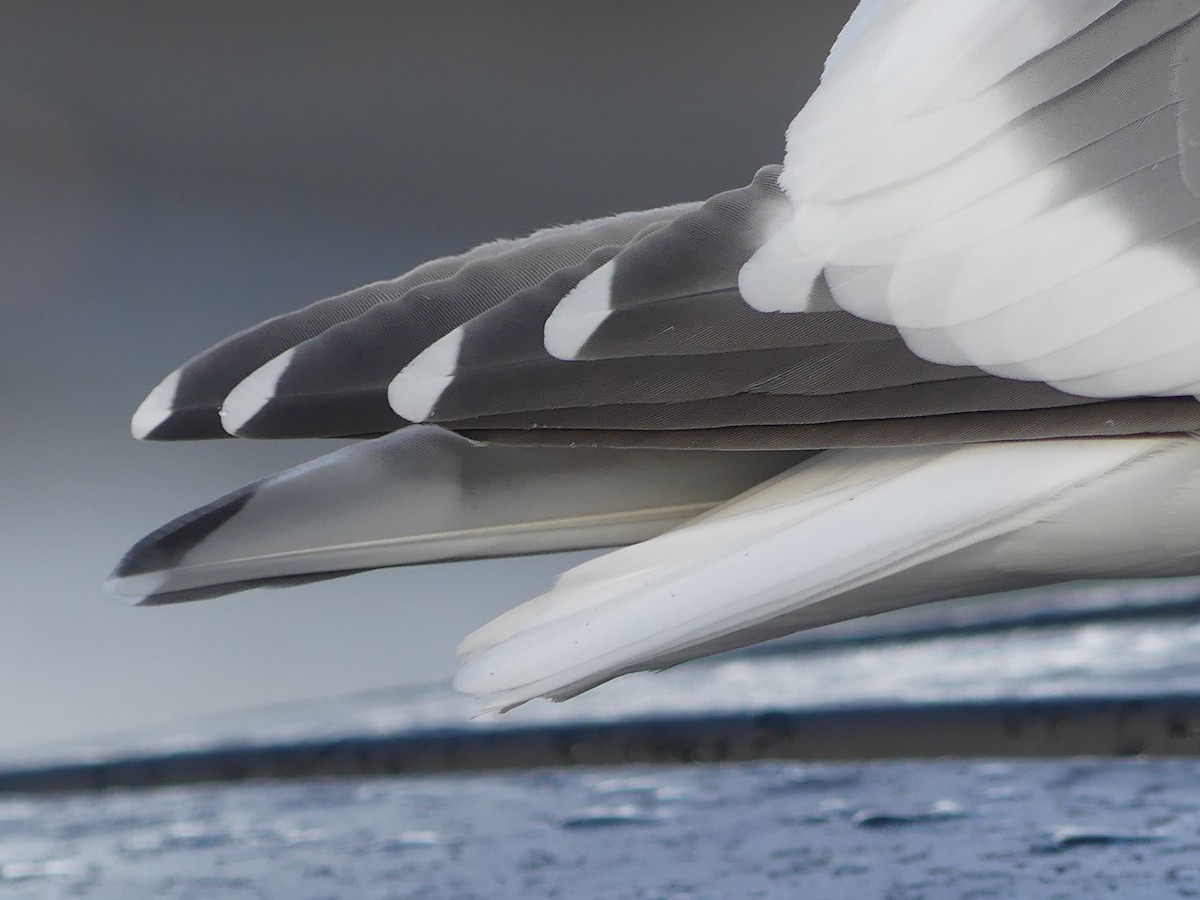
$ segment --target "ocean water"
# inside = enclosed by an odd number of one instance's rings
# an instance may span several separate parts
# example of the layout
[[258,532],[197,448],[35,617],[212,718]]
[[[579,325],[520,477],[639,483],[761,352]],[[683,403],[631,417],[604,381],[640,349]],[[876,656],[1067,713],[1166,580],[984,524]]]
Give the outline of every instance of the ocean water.
[[[524,898],[995,898],[1200,897],[1200,763],[1195,758],[933,759],[861,762],[766,761],[704,765],[559,766],[507,771],[297,778],[34,793],[0,795],[0,898]],[[505,717],[471,718],[473,702],[442,688],[387,692],[191,721],[172,728],[98,743],[10,755],[1,778],[53,765],[131,770],[193,754],[215,757],[231,746],[270,773],[272,755],[299,743],[336,747],[372,739],[517,733],[553,741],[573,728],[689,724],[719,715],[811,717],[862,714],[890,720],[900,729],[937,709],[1020,709],[1022,704],[1095,702],[1122,718],[1121,697],[1135,705],[1161,697],[1200,698],[1200,623],[1194,622],[1194,585],[1134,589],[1093,588],[1047,596],[940,606],[844,627],[763,650],[716,658],[657,675],[624,678],[569,703],[532,705]],[[1197,752],[1194,703],[1175,737],[1184,754]],[[1051,719],[1048,728],[1070,731],[1069,721]]]
[[1128,760],[1035,762],[896,762],[852,765],[762,764],[715,767],[547,770],[505,775],[461,775],[192,787],[8,800],[0,803],[0,898],[433,898],[451,900],[544,897],[575,898],[998,898],[1193,897],[1200,894],[1200,801],[1197,762]]

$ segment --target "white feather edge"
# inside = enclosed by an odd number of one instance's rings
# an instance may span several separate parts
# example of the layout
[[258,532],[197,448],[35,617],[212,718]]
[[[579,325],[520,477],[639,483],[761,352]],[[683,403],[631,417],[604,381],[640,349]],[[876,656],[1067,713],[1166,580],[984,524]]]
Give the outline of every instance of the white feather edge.
[[295,346],[272,358],[248,375],[231,390],[224,400],[219,411],[222,426],[231,436],[238,436],[241,429],[259,413],[275,395],[279,381],[290,365],[296,351]]
[[[423,422],[428,420],[441,397],[457,375],[458,361],[467,326],[460,326],[429,346],[402,368],[389,384],[388,395],[389,404],[394,412],[411,422]],[[559,359],[573,360],[596,330],[611,313],[611,292],[614,264],[610,261],[586,277],[560,300],[544,325],[544,344],[548,353]]]
[[174,403],[181,375],[181,369],[175,369],[156,385],[138,407],[131,420],[131,434],[135,439],[144,440],[170,416],[174,410]]
[[[485,699],[487,711],[511,708],[541,695],[560,699],[658,658],[731,635],[768,620],[1012,530],[1046,512],[1067,489],[1095,479],[1163,446],[1164,439],[1092,439],[895,450],[848,450],[827,453],[690,525],[567,574],[551,592],[485,626],[465,641],[456,688]],[[847,609],[844,619],[862,611]]]
[[613,280],[615,272],[615,260],[611,260],[581,280],[578,285],[560,300],[544,325],[544,345],[548,353],[556,358],[569,361],[576,359],[585,344],[612,312],[611,297]]
[[465,333],[465,326],[459,326],[424,349],[393,378],[388,387],[388,400],[392,410],[408,421],[418,423],[426,421],[436,406],[442,395],[455,377],[458,359]]
[[892,0],[862,0],[854,11],[833,45],[825,63],[824,74],[826,78],[865,33],[879,13]]

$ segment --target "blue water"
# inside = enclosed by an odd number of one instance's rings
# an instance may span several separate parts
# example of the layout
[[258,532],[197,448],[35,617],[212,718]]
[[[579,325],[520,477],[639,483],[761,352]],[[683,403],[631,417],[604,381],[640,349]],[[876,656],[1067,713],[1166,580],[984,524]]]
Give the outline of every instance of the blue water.
[[91,897],[118,898],[506,898],[1005,898],[1186,897],[1200,894],[1200,774],[1195,762],[891,763],[860,765],[765,764],[713,767],[548,771],[516,774],[377,779],[161,789],[0,803],[0,898]]

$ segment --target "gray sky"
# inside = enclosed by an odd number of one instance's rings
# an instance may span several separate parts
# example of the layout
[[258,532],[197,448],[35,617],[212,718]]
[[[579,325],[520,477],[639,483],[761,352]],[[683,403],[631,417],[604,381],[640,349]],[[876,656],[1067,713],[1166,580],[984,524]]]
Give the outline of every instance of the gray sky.
[[557,2],[211,2],[194,4],[6,2],[0,40],[0,408],[0,480],[4,505],[0,528],[0,748],[67,740],[258,704],[447,678],[455,644],[472,627],[544,588],[571,558],[492,562],[380,572],[303,588],[160,609],[128,609],[104,600],[99,584],[128,544],[168,519],[256,477],[332,448],[328,446],[213,442],[197,445],[142,445],[128,437],[128,417],[147,389],[179,362],[230,332],[325,295],[397,273],[425,258],[563,221],[699,198],[747,182],[759,165],[781,160],[784,128],[815,82],[824,54],[853,2]]

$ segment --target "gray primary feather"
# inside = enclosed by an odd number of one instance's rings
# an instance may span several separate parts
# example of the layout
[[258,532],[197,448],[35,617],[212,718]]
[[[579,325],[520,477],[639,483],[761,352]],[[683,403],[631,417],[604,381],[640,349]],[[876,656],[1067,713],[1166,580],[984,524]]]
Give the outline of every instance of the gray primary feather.
[[395,279],[375,283],[313,303],[301,309],[271,319],[231,336],[193,358],[178,369],[179,378],[172,400],[170,413],[144,438],[152,440],[186,440],[230,437],[221,424],[219,413],[223,400],[239,382],[269,360],[336,325],[354,319],[376,305],[397,300],[414,288],[450,277],[468,262],[513,249],[514,241],[497,241],[458,255],[430,261]]
[[[754,447],[753,427],[763,427],[763,446],[851,446],[1155,431],[1162,404],[1115,406],[1107,412],[1087,398],[1068,394],[1040,382],[1003,379],[974,367],[941,365],[915,356],[894,327],[864,320],[829,306],[818,281],[813,312],[794,314],[759,313],[743,303],[737,289],[738,270],[778,225],[781,197],[774,167],[767,167],[746,188],[728,192],[634,240],[614,256],[607,303],[610,313],[572,362],[549,357],[542,346],[542,327],[562,296],[585,274],[581,270],[510,299],[464,325],[453,376],[427,415],[427,420],[517,443],[526,431],[534,443],[639,446]],[[1194,424],[1192,400],[1170,406],[1174,419]],[[1089,407],[1066,418],[1041,413],[1066,407]],[[913,438],[924,425],[930,429],[928,438]]]
[[532,288],[564,269],[583,265],[597,250],[625,243],[654,224],[670,220],[693,205],[683,205],[623,215],[547,230],[476,259],[468,260],[447,278],[417,286],[298,346],[276,381],[272,395],[258,413],[238,428],[239,436],[268,438],[353,436],[385,433],[405,424],[387,405],[387,387],[394,374],[434,340],[519,292]]
[[[577,359],[592,360],[647,356],[676,356],[737,351],[801,347],[838,340],[895,340],[895,330],[850,316],[816,320],[758,312],[740,301],[738,274],[743,265],[790,214],[790,204],[778,183],[779,165],[761,168],[749,186],[720,194],[699,207],[625,247],[614,260],[608,299],[611,312],[575,354]],[[823,279],[813,286],[812,308],[827,310],[836,309]]]

